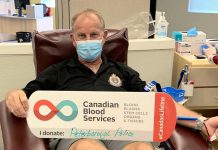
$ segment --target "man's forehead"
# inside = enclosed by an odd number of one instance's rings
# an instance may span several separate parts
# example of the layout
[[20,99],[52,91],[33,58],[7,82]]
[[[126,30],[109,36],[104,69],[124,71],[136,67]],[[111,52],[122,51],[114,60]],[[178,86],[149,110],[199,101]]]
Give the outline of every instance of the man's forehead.
[[95,23],[100,25],[101,23],[99,18],[94,14],[82,14],[79,16],[78,17],[75,22],[75,25],[78,25],[82,23],[83,22],[95,22]]
[[75,28],[75,33],[97,33],[102,32],[102,30],[97,24],[96,26],[88,27],[89,26],[85,27],[77,26]]
[[91,18],[92,19],[85,17],[87,18],[80,18],[79,17],[78,22],[75,22],[74,27],[75,32],[85,33],[86,32],[98,32],[102,31],[102,28],[100,22],[98,20],[94,20]]

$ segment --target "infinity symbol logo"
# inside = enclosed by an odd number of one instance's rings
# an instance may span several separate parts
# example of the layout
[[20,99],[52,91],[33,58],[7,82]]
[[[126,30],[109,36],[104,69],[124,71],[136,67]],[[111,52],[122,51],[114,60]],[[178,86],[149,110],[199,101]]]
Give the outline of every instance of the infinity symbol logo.
[[[78,114],[78,109],[75,103],[69,100],[64,100],[62,101],[55,107],[50,101],[46,100],[41,100],[37,102],[34,106],[34,113],[37,118],[43,121],[45,121],[49,120],[56,115],[61,119],[65,121],[71,121],[76,118],[76,117]],[[61,112],[59,111],[64,107],[66,106],[70,106],[72,110],[72,113],[68,116],[65,115]],[[46,106],[52,111],[46,115],[42,115],[39,111],[40,107],[44,105]]]

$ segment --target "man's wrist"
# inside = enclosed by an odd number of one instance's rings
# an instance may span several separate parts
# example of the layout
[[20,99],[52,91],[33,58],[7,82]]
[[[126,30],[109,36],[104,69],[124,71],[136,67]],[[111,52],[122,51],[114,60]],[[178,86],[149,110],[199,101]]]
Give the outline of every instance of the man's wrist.
[[[196,126],[195,126],[195,129],[196,131],[200,131],[200,132],[202,131],[204,133],[206,132],[204,131],[205,129],[203,128],[204,127],[204,122],[209,119],[208,118],[202,116],[198,118],[198,120],[196,120]],[[203,129],[204,129],[204,130]]]

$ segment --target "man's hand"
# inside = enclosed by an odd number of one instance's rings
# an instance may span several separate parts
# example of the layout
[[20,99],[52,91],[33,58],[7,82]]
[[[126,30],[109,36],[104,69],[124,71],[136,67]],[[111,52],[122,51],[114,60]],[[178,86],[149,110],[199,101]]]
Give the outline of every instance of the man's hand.
[[206,122],[205,120],[205,124],[208,130],[209,135],[210,137],[214,135],[215,134],[218,140],[218,116],[215,117],[209,118]]
[[22,90],[14,90],[8,93],[7,94],[5,98],[6,102],[6,106],[8,107],[9,111],[13,113],[15,116],[24,118],[26,117],[28,108],[29,108],[28,101],[27,97],[24,91]]

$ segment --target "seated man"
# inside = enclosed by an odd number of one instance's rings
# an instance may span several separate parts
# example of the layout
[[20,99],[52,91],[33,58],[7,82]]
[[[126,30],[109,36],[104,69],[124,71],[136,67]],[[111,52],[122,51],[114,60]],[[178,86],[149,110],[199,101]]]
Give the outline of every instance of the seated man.
[[[71,36],[73,45],[76,47],[76,53],[73,58],[51,66],[44,71],[34,80],[28,83],[24,89],[11,91],[6,96],[6,104],[8,108],[15,116],[24,118],[27,114],[28,107],[28,98],[35,90],[61,90],[84,91],[144,91],[145,82],[140,79],[139,75],[136,71],[122,63],[115,62],[106,58],[106,56],[102,55],[102,48],[107,36],[107,31],[103,28],[105,28],[104,20],[99,13],[92,9],[88,9],[75,15],[72,19],[72,34]],[[61,150],[115,150],[149,150],[153,149],[152,143],[132,141],[94,140],[96,139],[57,139],[50,142],[54,149]],[[205,135],[209,134],[211,137],[216,131],[216,136],[218,136],[218,117],[214,117],[207,119],[196,113],[187,109],[179,104],[176,104],[177,114],[180,116],[188,116],[202,118],[203,122],[199,123],[192,121],[178,121],[178,123],[192,128],[197,128],[202,131]],[[119,83],[111,83],[109,79],[112,75],[119,79]]]

